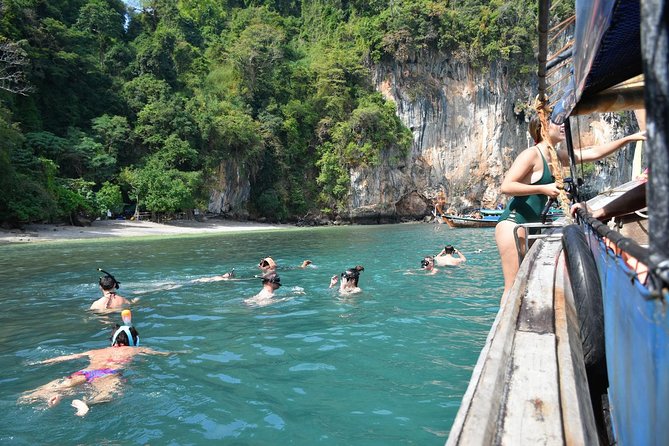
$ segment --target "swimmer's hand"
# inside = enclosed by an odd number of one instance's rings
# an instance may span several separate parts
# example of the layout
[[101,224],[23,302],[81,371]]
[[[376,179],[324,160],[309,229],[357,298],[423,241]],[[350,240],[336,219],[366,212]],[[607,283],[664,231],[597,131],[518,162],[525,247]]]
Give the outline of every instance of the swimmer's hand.
[[331,288],[336,285],[338,281],[338,277],[337,275],[333,275],[331,278],[329,287]]

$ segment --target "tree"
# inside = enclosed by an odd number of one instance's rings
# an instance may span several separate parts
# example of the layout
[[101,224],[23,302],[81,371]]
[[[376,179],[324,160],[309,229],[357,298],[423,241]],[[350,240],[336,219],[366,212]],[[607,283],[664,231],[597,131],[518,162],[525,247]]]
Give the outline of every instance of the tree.
[[27,80],[26,71],[29,64],[28,56],[25,50],[17,43],[5,40],[0,36],[0,89],[16,94],[26,95],[34,89]]

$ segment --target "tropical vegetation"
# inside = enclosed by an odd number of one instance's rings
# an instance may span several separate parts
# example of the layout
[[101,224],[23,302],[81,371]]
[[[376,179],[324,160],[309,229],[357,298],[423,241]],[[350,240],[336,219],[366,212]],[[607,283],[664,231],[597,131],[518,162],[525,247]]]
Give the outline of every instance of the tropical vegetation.
[[0,223],[15,225],[37,221],[65,221],[122,213],[125,205],[156,215],[169,215],[194,209],[206,209],[213,180],[222,162],[233,162],[250,182],[250,194],[246,210],[250,216],[289,220],[311,211],[335,212],[346,204],[352,167],[378,165],[382,159],[397,160],[406,155],[413,137],[396,116],[395,106],[374,90],[370,69],[375,64],[414,61],[431,51],[448,52],[457,60],[483,70],[491,60],[508,61],[521,76],[532,66],[536,8],[521,0],[390,0],[226,0],[149,0],[127,4],[119,0],[0,0]]

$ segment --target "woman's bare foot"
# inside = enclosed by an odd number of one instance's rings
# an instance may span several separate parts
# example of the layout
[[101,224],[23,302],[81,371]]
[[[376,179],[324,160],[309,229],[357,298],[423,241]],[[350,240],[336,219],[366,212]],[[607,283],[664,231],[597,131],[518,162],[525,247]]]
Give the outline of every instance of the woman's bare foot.
[[77,409],[76,414],[78,416],[83,416],[87,414],[89,410],[89,408],[84,401],[78,399],[74,399],[71,404],[71,405]]
[[53,407],[58,404],[61,400],[62,396],[57,394],[50,397],[49,397],[47,401],[47,405],[49,408]]

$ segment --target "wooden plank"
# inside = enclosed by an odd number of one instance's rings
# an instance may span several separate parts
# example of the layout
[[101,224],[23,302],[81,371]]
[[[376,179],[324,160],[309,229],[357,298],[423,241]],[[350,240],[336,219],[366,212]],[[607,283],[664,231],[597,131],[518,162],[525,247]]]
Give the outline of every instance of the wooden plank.
[[534,262],[532,273],[528,279],[525,295],[522,300],[517,330],[540,333],[554,333],[553,288],[555,261],[562,244],[559,239],[541,239],[542,246]]
[[511,353],[516,330],[521,298],[525,293],[526,286],[537,257],[541,251],[543,240],[538,240],[527,253],[526,260],[521,265],[515,281],[506,300],[501,306],[473,372],[472,377],[453,425],[446,444],[451,446],[458,445],[490,445],[498,434],[509,375],[512,371],[512,357]]
[[555,330],[557,342],[557,359],[558,363],[560,395],[565,442],[566,446],[587,445],[599,445],[592,406],[590,401],[582,348],[579,331],[579,325],[568,275],[565,269],[564,256],[562,252],[557,265],[555,281]]
[[518,331],[515,336],[513,352],[513,366],[514,372],[509,383],[508,397],[505,407],[505,414],[502,431],[498,443],[504,445],[564,445],[558,386],[558,374],[556,356],[556,339],[553,333],[543,334]]

